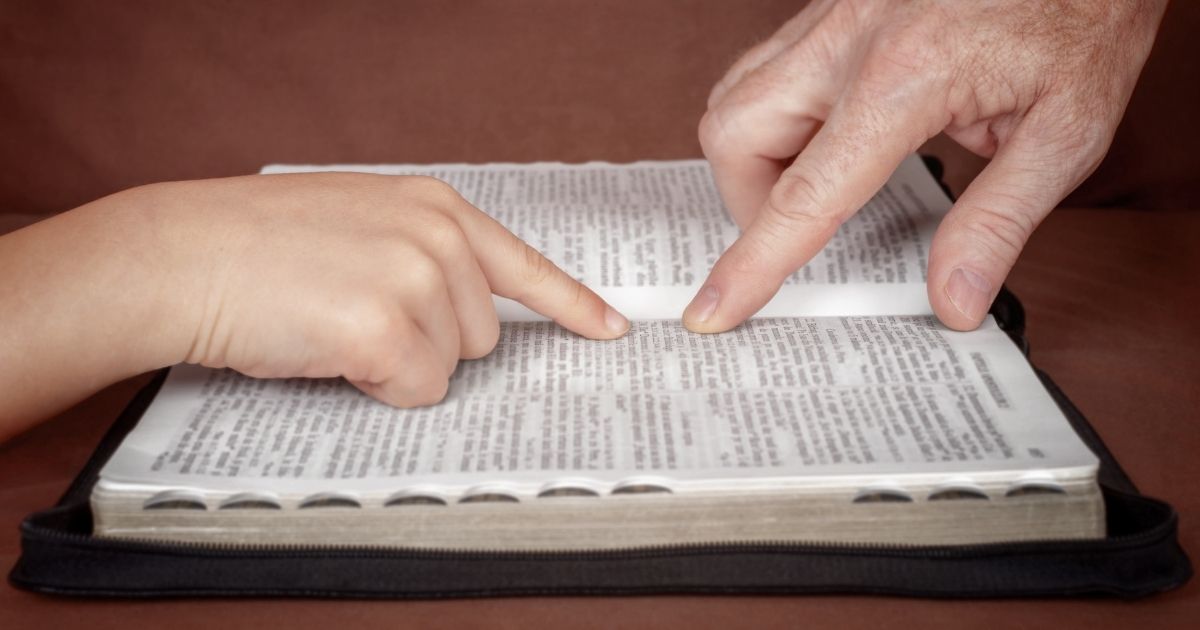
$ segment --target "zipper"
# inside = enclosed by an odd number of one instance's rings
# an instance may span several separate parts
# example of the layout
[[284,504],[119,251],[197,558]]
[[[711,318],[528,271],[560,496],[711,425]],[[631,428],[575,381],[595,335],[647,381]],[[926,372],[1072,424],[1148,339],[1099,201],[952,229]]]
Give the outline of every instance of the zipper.
[[484,560],[629,560],[682,555],[742,553],[791,553],[804,554],[961,559],[1000,555],[1124,550],[1149,545],[1170,536],[1176,525],[1177,516],[1174,510],[1153,499],[1137,497],[1167,507],[1167,517],[1148,529],[1133,533],[1099,539],[1058,539],[945,546],[801,541],[727,541],[708,543],[669,544],[593,550],[496,550],[347,545],[273,545],[168,541],[144,538],[106,538],[54,529],[27,521],[21,525],[25,534],[39,539],[136,552],[168,553],[172,552],[210,557],[261,555],[289,558],[328,556],[409,559]]

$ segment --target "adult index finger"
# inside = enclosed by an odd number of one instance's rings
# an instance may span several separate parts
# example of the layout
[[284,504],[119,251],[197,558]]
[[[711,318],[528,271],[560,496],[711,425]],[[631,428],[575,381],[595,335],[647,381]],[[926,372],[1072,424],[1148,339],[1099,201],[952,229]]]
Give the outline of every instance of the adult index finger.
[[816,255],[833,236],[840,225],[879,190],[902,160],[929,137],[927,113],[919,106],[884,109],[872,99],[854,97],[843,101],[793,164],[783,172],[749,227],[716,263],[708,279],[684,313],[684,324],[695,332],[721,332],[734,327],[758,311],[772,298],[786,278]]

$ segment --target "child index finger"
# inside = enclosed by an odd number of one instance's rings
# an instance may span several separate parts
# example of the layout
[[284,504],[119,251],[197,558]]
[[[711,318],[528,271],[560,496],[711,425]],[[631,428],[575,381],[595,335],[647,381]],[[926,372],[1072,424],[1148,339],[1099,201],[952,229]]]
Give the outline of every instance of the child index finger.
[[613,339],[624,335],[630,326],[628,320],[604,301],[600,296],[565,272],[534,248],[517,237],[492,218],[477,210],[466,220],[460,222],[493,293],[516,301],[578,334],[593,339]]

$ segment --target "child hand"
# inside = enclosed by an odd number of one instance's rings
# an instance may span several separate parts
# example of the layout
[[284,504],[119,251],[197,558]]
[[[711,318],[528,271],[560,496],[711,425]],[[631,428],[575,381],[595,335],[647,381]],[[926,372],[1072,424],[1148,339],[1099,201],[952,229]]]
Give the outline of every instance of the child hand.
[[164,200],[187,200],[186,216],[175,216],[176,228],[196,224],[190,246],[179,248],[198,258],[186,267],[207,270],[188,301],[192,335],[184,361],[215,367],[230,367],[255,377],[343,377],[372,396],[396,406],[427,405],[441,400],[459,360],[482,357],[493,349],[500,331],[491,293],[516,300],[581,335],[599,339],[619,337],[629,323],[591,292],[439,180],[421,177],[390,177],[342,173],[260,176],[212,182],[170,184],[155,192]]
[[229,367],[255,377],[343,377],[372,396],[396,406],[428,405],[441,399],[458,361],[488,354],[497,341],[499,326],[491,294],[512,298],[585,337],[605,339],[624,335],[629,322],[599,298],[443,183],[431,178],[324,173],[256,176],[151,185],[119,193],[0,239],[0,268],[11,269],[13,282],[0,289],[9,335],[0,335],[0,350],[14,358],[0,373],[7,400],[0,412],[0,434],[6,420],[59,408],[109,383],[145,371],[185,361],[212,367]]

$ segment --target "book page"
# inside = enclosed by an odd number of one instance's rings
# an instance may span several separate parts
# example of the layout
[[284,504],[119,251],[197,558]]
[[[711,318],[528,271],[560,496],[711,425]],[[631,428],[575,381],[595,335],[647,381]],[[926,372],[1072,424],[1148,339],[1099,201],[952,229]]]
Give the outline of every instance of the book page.
[[[692,160],[625,164],[558,164],[269,166],[263,173],[326,171],[330,170],[434,176],[444,181],[632,319],[676,319],[701,286],[713,264],[740,234],[721,201],[706,161]],[[789,278],[775,298],[758,313],[761,317],[932,314],[925,288],[928,247],[937,225],[952,204],[917,157],[912,155],[865,207],[842,225],[835,237],[815,258]],[[502,321],[526,321],[543,319],[517,303],[496,298]]]
[[393,492],[419,486],[453,497],[478,484],[503,484],[507,491],[532,494],[555,480],[572,479],[605,493],[624,481],[649,479],[674,491],[715,488],[938,483],[959,478],[980,483],[1032,475],[1061,480],[1094,473],[1095,459],[1081,443],[1017,349],[991,318],[971,334],[948,331],[930,316],[757,319],[721,336],[689,333],[675,320],[638,321],[624,338],[613,341],[585,340],[547,322],[506,323],[496,350],[484,359],[462,363],[442,404],[404,411],[376,402],[339,380],[254,380],[233,373],[180,365],[103,472],[105,482],[161,484],[235,491],[322,492]]

